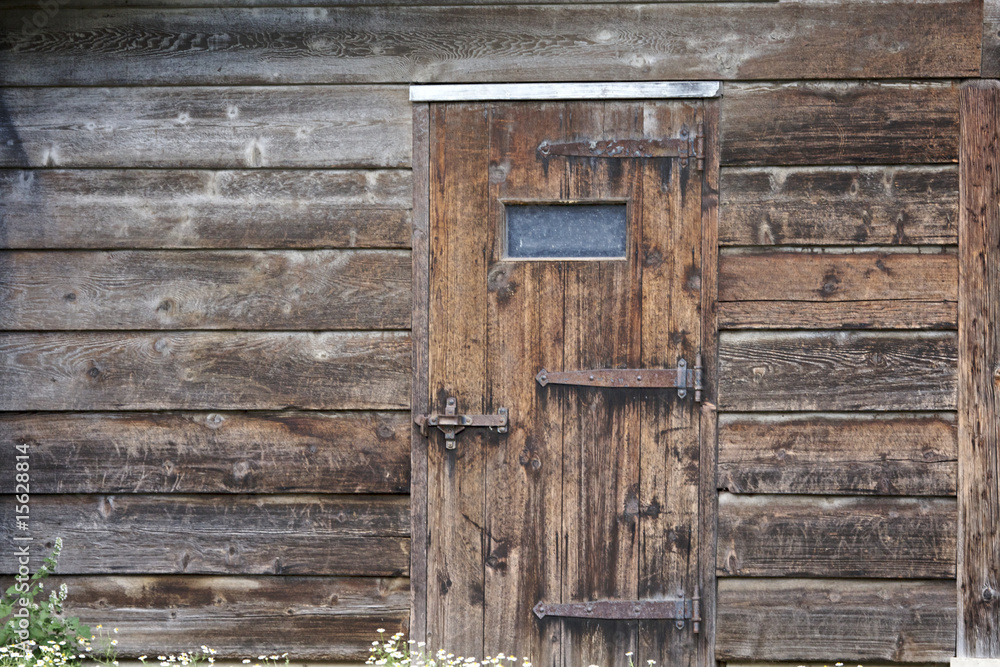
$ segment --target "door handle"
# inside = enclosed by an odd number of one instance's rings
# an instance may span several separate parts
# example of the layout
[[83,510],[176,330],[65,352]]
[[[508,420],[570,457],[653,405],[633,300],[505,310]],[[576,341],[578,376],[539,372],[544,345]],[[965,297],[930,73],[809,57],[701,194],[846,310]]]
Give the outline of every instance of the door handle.
[[422,436],[429,437],[428,426],[435,427],[444,433],[446,449],[456,449],[455,435],[468,427],[481,427],[496,428],[498,433],[507,433],[509,424],[508,408],[502,406],[495,415],[473,415],[457,414],[457,401],[455,397],[447,397],[444,413],[421,414],[414,417],[414,422],[420,426]]

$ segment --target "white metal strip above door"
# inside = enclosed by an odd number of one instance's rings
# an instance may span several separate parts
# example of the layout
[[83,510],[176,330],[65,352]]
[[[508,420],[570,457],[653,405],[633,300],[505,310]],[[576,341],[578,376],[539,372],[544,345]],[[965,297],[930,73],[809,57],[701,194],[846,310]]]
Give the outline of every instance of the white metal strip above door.
[[631,82],[538,83],[496,84],[461,84],[415,85],[409,87],[410,102],[434,102],[506,100],[581,100],[626,99],[691,98],[705,98],[718,97],[721,93],[721,83],[717,81],[685,81],[675,82],[653,81]]

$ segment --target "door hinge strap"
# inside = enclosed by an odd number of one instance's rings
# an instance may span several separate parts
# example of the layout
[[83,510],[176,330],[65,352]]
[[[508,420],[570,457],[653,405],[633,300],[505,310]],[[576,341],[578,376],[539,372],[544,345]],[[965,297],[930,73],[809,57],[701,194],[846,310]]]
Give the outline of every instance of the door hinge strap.
[[698,171],[704,170],[704,123],[699,123],[695,134],[691,136],[683,129],[679,138],[659,139],[628,139],[593,141],[559,142],[542,141],[537,148],[537,153],[544,158],[553,156],[600,158],[680,158],[682,166],[687,166],[688,159],[695,158]]
[[428,434],[428,426],[435,427],[444,433],[446,449],[455,449],[455,435],[468,427],[481,427],[496,428],[499,433],[507,433],[509,422],[508,408],[500,407],[496,415],[471,415],[457,414],[457,400],[453,397],[448,397],[444,414],[435,413],[418,415],[414,417],[414,422],[420,426],[421,434],[427,438]]
[[596,619],[599,620],[671,620],[678,621],[678,626],[683,627],[683,621],[694,619],[694,605],[693,600],[683,598],[672,600],[605,600],[556,604],[549,604],[540,600],[532,610],[539,619],[547,617]]
[[702,369],[700,353],[696,358],[695,369],[689,369],[685,360],[680,358],[676,369],[603,369],[554,372],[543,369],[539,371],[535,378],[539,385],[557,384],[617,388],[676,388],[680,398],[686,397],[687,389],[695,389],[695,401],[701,401],[702,381]]

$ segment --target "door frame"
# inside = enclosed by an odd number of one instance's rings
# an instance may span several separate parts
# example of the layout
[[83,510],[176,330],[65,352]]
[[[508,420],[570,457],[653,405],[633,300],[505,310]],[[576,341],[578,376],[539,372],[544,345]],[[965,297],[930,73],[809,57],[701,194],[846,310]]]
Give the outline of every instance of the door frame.
[[[579,100],[600,101],[619,99],[702,99],[705,105],[705,166],[702,179],[702,252],[701,299],[703,379],[704,385],[700,419],[699,546],[698,561],[701,598],[700,667],[714,667],[716,581],[717,491],[716,487],[717,433],[716,405],[718,332],[717,319],[719,168],[720,163],[719,120],[722,83],[717,81],[645,82],[410,85],[412,109],[412,315],[411,324],[412,360],[411,415],[429,414],[429,293],[430,265],[429,248],[430,104],[438,102]],[[418,641],[426,640],[428,565],[427,559],[428,483],[427,439],[411,419],[411,480],[410,489],[411,533],[409,638]]]

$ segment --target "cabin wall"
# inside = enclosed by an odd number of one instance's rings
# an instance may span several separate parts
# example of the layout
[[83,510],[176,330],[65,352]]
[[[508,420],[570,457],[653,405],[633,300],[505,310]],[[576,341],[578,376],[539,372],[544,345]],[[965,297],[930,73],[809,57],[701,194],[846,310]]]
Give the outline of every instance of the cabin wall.
[[[388,7],[353,1],[149,0],[60,1],[55,12],[18,0],[0,14],[0,436],[3,470],[12,470],[13,444],[31,444],[31,551],[37,562],[58,535],[66,540],[59,576],[70,584],[72,610],[88,620],[119,626],[122,653],[169,651],[207,644],[232,655],[281,650],[303,659],[354,660],[365,656],[374,628],[406,629],[409,608],[411,115],[408,82],[720,79],[726,81],[721,106],[719,321],[719,505],[717,657],[728,662],[823,661],[942,662],[955,653],[958,85],[1000,51],[990,20],[997,8],[972,0],[616,4],[409,3]],[[0,507],[5,534],[14,523],[9,495]]]

